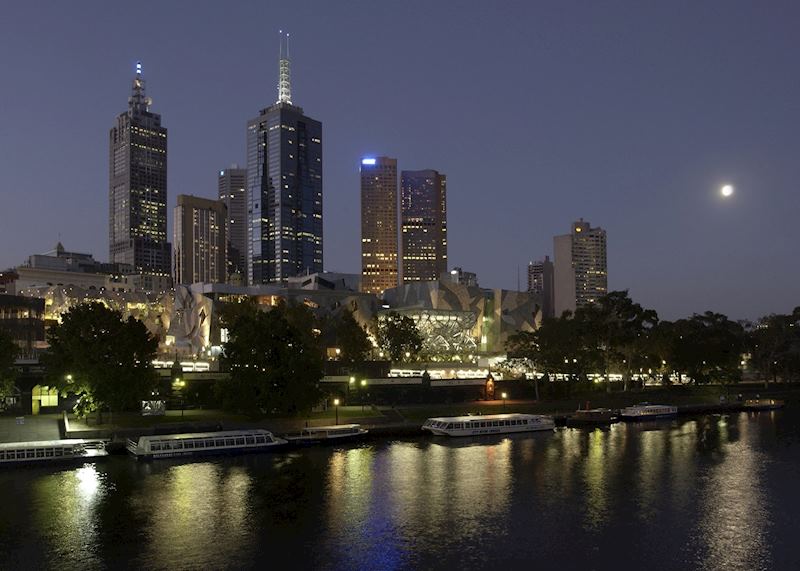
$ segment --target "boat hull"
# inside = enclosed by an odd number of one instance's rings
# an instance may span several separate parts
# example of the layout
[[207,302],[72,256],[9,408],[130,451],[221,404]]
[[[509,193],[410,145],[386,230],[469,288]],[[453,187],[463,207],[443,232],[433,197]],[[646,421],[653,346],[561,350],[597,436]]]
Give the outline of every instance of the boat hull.
[[430,432],[435,435],[456,437],[485,435],[504,434],[545,431],[552,431],[555,427],[555,423],[543,423],[540,425],[530,425],[502,427],[489,427],[469,429],[445,429],[423,426],[422,429]]
[[630,415],[620,414],[620,419],[627,421],[644,421],[661,419],[672,418],[677,417],[677,412],[670,413],[649,414],[641,415]]
[[261,446],[251,446],[211,449],[177,450],[167,451],[152,453],[134,453],[133,456],[138,460],[148,461],[162,459],[185,458],[233,455],[264,453],[282,449],[288,445],[284,442]]

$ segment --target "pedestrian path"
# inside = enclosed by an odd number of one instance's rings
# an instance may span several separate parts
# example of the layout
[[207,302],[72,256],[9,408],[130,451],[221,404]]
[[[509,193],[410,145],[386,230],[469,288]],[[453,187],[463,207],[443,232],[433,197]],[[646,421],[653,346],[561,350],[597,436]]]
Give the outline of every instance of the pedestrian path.
[[58,423],[60,415],[56,414],[46,414],[44,415],[14,417],[16,416],[0,416],[0,442],[27,442],[32,441],[55,440],[60,439],[60,435]]

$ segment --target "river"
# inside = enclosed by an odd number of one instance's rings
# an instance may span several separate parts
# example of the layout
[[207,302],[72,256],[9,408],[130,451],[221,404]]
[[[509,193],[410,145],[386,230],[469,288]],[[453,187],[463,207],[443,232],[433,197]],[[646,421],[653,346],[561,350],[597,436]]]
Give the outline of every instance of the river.
[[81,465],[0,469],[0,568],[135,569],[237,569],[278,567],[286,569],[558,569],[737,570],[800,569],[800,548],[795,518],[800,512],[800,410],[692,417],[635,424],[620,423],[605,429],[559,429],[555,432],[468,439],[425,437],[415,440],[368,441],[358,445],[207,459],[138,462],[123,456]]

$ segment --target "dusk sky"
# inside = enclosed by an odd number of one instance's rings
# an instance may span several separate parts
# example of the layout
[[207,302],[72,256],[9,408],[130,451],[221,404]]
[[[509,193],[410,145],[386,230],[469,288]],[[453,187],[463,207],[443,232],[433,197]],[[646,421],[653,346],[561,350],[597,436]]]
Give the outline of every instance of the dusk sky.
[[[796,2],[415,2],[6,2],[0,20],[0,269],[20,264],[30,255],[51,249],[60,238],[67,250],[91,252],[100,260],[108,260],[108,131],[126,107],[136,60],[142,60],[148,93],[169,132],[168,218],[179,194],[216,196],[217,171],[236,162],[245,165],[245,122],[277,99],[278,28],[291,32],[293,102],[323,124],[325,270],[360,271],[359,164],[361,156],[384,154],[398,159],[398,169],[436,169],[448,175],[449,263],[477,273],[481,286],[516,289],[518,271],[524,289],[527,261],[552,254],[553,235],[565,233],[579,216],[608,231],[609,289],[629,289],[632,298],[670,320],[711,309],[738,319],[790,311],[800,303],[797,233],[800,174],[800,4]],[[735,186],[734,196],[723,200],[718,189],[727,182]]]

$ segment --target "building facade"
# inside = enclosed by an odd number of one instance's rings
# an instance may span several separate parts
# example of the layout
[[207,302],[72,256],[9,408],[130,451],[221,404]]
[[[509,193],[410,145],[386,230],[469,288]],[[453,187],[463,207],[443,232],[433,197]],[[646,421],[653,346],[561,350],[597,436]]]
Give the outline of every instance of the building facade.
[[146,96],[141,64],[137,63],[128,110],[120,114],[109,134],[109,250],[111,262],[131,266],[134,272],[142,276],[142,287],[153,289],[170,277],[171,261],[171,246],[167,239],[167,129],[162,126],[160,115],[150,111],[152,100]]
[[389,157],[362,158],[360,171],[361,193],[361,249],[362,277],[361,286],[363,292],[381,295],[384,290],[398,286],[398,238],[397,233],[398,215],[397,160]]
[[262,110],[257,117],[249,121],[247,127],[248,232],[247,259],[248,284],[285,283],[289,277],[323,271],[323,223],[322,126],[320,122],[305,115],[303,109],[291,103],[288,48],[280,57],[279,96],[276,103]]
[[477,273],[465,271],[460,267],[455,267],[447,273],[442,274],[440,279],[463,285],[471,287],[479,287],[477,276]]
[[554,291],[555,315],[559,316],[566,310],[573,311],[577,308],[593,302],[608,293],[607,278],[607,246],[606,231],[599,227],[593,228],[582,218],[572,224],[572,228],[569,234],[554,237]]
[[226,231],[227,209],[223,201],[216,201],[188,195],[178,195],[177,204],[174,210],[173,242],[174,246],[174,284],[211,283],[225,283],[227,276],[226,260],[227,240]]
[[247,170],[234,164],[229,168],[220,170],[218,177],[218,199],[225,204],[227,210],[226,227],[227,244],[226,249],[226,264],[229,281],[236,279],[242,282],[246,282],[247,265],[247,191]]
[[427,281],[436,281],[447,268],[446,176],[433,169],[416,171],[401,171],[401,258],[400,269],[402,282]]
[[548,255],[543,260],[533,261],[528,264],[528,284],[527,291],[533,293],[540,294],[542,301],[542,311],[543,317],[547,318],[554,317],[554,266]]

